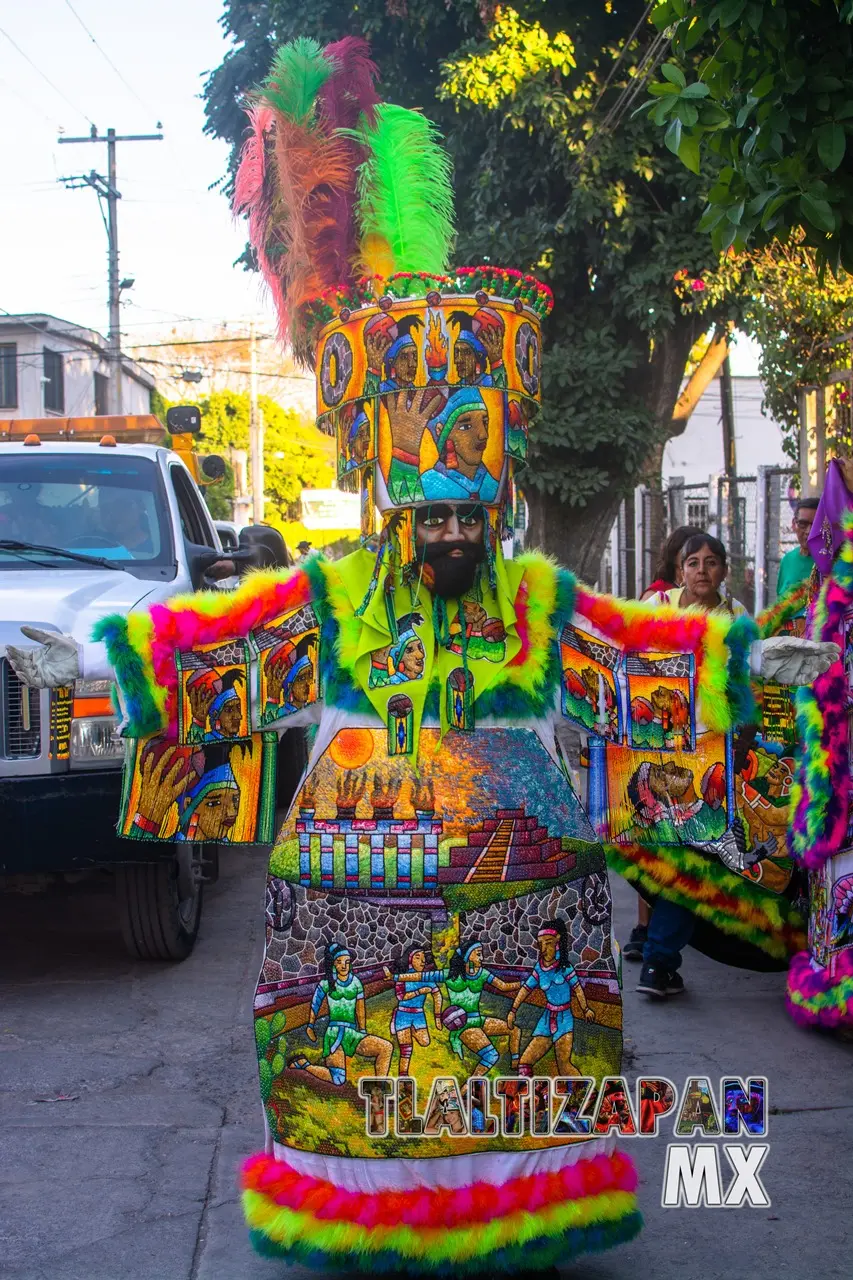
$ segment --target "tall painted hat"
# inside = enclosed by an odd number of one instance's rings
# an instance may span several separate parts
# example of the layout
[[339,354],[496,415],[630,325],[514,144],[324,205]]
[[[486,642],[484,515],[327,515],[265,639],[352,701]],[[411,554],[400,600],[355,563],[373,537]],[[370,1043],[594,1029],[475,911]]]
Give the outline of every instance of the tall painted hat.
[[336,436],[339,484],[362,493],[362,535],[374,535],[377,508],[386,523],[394,512],[441,501],[477,502],[491,510],[494,525],[512,502],[512,463],[526,455],[528,428],[540,401],[541,322],[552,306],[551,290],[528,275],[488,265],[450,269],[448,265],[454,233],[450,163],[436,128],[423,114],[379,101],[375,88],[376,70],[365,41],[350,37],[324,48],[310,39],[298,39],[277,50],[268,79],[255,91],[248,112],[250,124],[235,183],[235,210],[247,215],[250,240],[278,312],[280,332],[300,362],[316,369],[318,426]]

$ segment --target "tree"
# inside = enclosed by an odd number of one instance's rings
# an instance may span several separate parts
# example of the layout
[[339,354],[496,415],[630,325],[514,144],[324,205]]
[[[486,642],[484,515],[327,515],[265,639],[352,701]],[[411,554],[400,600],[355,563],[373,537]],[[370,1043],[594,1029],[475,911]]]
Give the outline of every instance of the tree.
[[[802,232],[794,234],[786,243],[776,242],[766,247],[737,255],[732,251],[724,256],[718,270],[702,280],[711,307],[716,296],[739,297],[738,326],[760,346],[759,372],[764,392],[764,407],[783,430],[785,451],[796,461],[799,447],[800,391],[803,386],[828,383],[830,373],[841,363],[835,339],[853,326],[853,277],[842,271],[821,279],[817,270],[814,250],[806,243]],[[839,390],[839,396],[847,396],[849,390]]]
[[642,478],[658,481],[664,443],[685,428],[691,395],[674,418],[689,351],[708,323],[725,318],[726,302],[710,317],[676,292],[673,275],[683,267],[698,275],[716,265],[716,254],[696,228],[707,190],[703,180],[686,174],[678,160],[658,142],[654,124],[627,114],[615,132],[608,124],[643,80],[635,75],[654,36],[639,0],[616,7],[597,3],[522,3],[513,9],[470,0],[316,0],[310,6],[287,0],[230,0],[223,20],[236,45],[205,85],[208,132],[231,140],[235,159],[245,125],[239,100],[266,73],[275,44],[303,33],[326,41],[357,32],[370,38],[389,99],[424,109],[444,130],[455,163],[458,231],[456,263],[490,260],[537,273],[551,285],[558,302],[547,332],[543,379],[545,403],[532,434],[533,451],[523,482],[532,508],[532,539],[593,579],[620,500]]
[[[294,412],[285,410],[268,397],[260,396],[259,401],[265,424],[265,520],[280,526],[296,523],[302,518],[300,501],[303,488],[329,488],[334,477],[334,441],[318,431],[313,424],[304,422]],[[207,451],[227,453],[229,447],[247,450],[249,443],[249,395],[224,390],[199,401],[202,412],[202,434],[200,446]]]
[[694,175],[705,165],[718,172],[700,226],[710,232],[715,249],[759,247],[798,231],[820,265],[853,270],[853,163],[848,145],[853,126],[853,0],[662,0],[651,15],[658,29],[671,29],[673,60],[662,67],[663,78],[650,86],[649,114],[670,147]]

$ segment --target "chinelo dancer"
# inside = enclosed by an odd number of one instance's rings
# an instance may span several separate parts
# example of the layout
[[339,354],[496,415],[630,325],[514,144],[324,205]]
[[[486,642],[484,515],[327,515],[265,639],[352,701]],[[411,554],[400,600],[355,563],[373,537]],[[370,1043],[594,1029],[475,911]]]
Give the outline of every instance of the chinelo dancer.
[[[280,49],[253,101],[235,195],[295,357],[317,369],[318,419],[343,451],[341,481],[361,493],[362,547],[337,562],[313,555],[289,573],[257,571],[234,593],[191,596],[101,624],[91,647],[31,632],[41,647],[9,651],[24,681],[51,685],[112,674],[118,685],[129,744],[122,831],[140,817],[150,838],[173,839],[179,808],[180,768],[162,769],[168,804],[152,807],[136,778],[146,742],[161,737],[179,753],[186,675],[226,651],[231,671],[243,664],[249,733],[231,758],[240,774],[240,810],[231,839],[252,841],[254,813],[269,810],[269,753],[289,726],[316,724],[310,762],[270,857],[266,956],[255,993],[258,1036],[266,1135],[242,1173],[246,1219],[258,1249],[330,1271],[523,1274],[628,1240],[640,1229],[632,1162],[609,1138],[472,1131],[463,1120],[375,1138],[378,1089],[416,1091],[424,1115],[441,1115],[460,1062],[446,1035],[419,1044],[404,1076],[361,1088],[391,1066],[389,1027],[397,996],[386,957],[419,948],[441,972],[476,937],[490,977],[479,994],[478,1016],[508,1023],[511,993],[537,971],[516,1014],[523,1044],[546,1022],[549,1039],[567,1035],[569,1003],[578,1001],[570,1063],[584,1075],[620,1074],[621,1004],[603,846],[642,838],[628,783],[641,765],[666,753],[655,719],[632,717],[631,706],[650,685],[682,693],[691,719],[678,760],[698,778],[713,777],[713,831],[734,815],[727,775],[730,731],[755,712],[749,679],[779,656],[749,620],[626,603],[595,594],[541,555],[504,556],[514,527],[513,465],[524,458],[540,397],[541,323],[553,304],[549,289],[528,275],[491,266],[449,267],[453,210],[448,158],[426,117],[378,100],[366,45],[352,38],[324,48],[302,39]],[[269,708],[263,666],[271,632],[296,647],[310,634],[319,675],[308,702]],[[836,647],[785,640],[796,680],[808,681],[836,656]],[[370,678],[411,630],[418,661],[396,663],[393,683]],[[560,753],[556,727],[570,724],[584,740],[577,770]],[[348,441],[354,403],[369,421],[354,468]],[[464,1029],[464,1008],[442,1010],[445,1031]],[[550,1052],[534,1063],[539,1077],[560,1071]],[[313,1022],[330,1017],[319,1060]],[[706,863],[733,878],[709,845]],[[483,349],[472,367],[470,333]],[[480,1067],[499,1077],[501,1060]]]

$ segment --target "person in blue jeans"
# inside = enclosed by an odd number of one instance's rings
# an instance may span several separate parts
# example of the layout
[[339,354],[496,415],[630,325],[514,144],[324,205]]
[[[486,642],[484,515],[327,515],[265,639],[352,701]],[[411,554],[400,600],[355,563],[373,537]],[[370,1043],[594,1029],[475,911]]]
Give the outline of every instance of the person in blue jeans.
[[695,925],[695,918],[692,911],[659,897],[652,909],[643,951],[643,963],[637,991],[661,999],[684,992],[684,983],[678,971],[682,960],[681,951],[690,943]]

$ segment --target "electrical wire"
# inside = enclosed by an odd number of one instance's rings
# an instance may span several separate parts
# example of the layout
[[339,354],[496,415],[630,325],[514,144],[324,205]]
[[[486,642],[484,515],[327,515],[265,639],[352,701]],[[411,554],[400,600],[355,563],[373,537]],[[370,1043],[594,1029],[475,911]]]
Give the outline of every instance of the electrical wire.
[[9,34],[4,28],[0,27],[0,32],[15,49],[36,72],[77,114],[81,115],[92,127],[96,127],[90,117],[70,100],[33,61]]
[[65,0],[65,4],[105,60],[125,87],[141,106],[154,117],[157,113],[141,98],[103,48],[69,0]]

